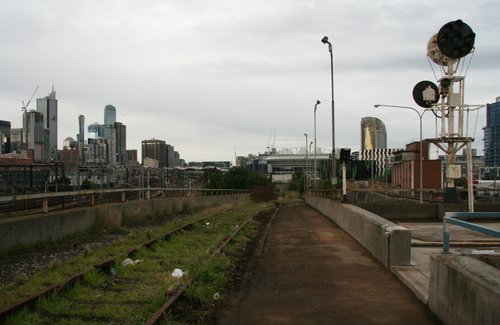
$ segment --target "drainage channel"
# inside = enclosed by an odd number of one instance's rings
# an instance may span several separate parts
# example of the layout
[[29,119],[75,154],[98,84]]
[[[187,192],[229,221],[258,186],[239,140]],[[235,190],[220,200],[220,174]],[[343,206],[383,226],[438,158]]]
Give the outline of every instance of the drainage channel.
[[[190,269],[210,255],[219,254],[238,232],[254,218],[255,214],[248,218],[233,218],[228,213],[200,219],[183,225],[157,238],[153,238],[128,250],[127,259],[132,261],[132,265],[125,266],[117,261],[115,256],[95,265],[92,271],[74,275],[62,283],[46,289],[0,312],[0,322],[15,323],[22,320],[41,323],[58,321],[71,323],[75,320],[82,323],[89,322],[107,323],[118,322],[142,322],[149,317],[148,322],[153,323],[160,321],[170,307],[193,281],[193,277],[187,275],[181,280],[173,278],[164,271],[176,264],[183,264],[183,258],[178,251],[191,256],[196,256],[195,261],[183,266]],[[220,243],[214,250],[205,248],[207,243]],[[126,314],[137,308],[142,308],[143,312],[132,315]],[[167,297],[167,302],[155,311],[154,306],[159,306]],[[167,251],[170,246],[176,247]]]

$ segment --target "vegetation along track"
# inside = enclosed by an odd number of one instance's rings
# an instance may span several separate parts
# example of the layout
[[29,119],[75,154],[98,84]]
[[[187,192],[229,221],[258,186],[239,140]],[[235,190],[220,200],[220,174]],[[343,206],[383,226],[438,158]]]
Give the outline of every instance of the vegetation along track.
[[[8,324],[103,324],[130,324],[157,323],[166,317],[170,320],[177,318],[168,310],[177,297],[184,296],[196,304],[208,306],[223,295],[228,281],[226,271],[231,268],[231,259],[229,255],[217,254],[237,234],[243,241],[248,239],[244,233],[249,227],[241,227],[247,223],[252,224],[251,220],[265,205],[249,204],[242,207],[210,216],[197,217],[173,229],[155,234],[151,232],[146,233],[138,243],[130,246],[123,255],[101,258],[90,271],[77,272],[59,283],[45,288],[38,293],[19,303],[4,310],[1,320]],[[182,278],[172,277],[172,271],[177,268],[186,272]],[[121,263],[127,258],[134,263],[127,265]],[[238,239],[233,242],[238,246]]]

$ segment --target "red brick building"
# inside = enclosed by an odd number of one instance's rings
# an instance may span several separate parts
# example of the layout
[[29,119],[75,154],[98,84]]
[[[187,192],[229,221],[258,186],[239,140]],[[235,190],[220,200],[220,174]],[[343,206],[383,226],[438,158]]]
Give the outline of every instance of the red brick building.
[[[413,142],[406,145],[406,149],[394,153],[394,163],[392,171],[392,182],[393,188],[416,190],[420,190],[420,142]],[[441,160],[429,160],[429,142],[422,142],[423,163],[422,167],[423,171],[423,189],[443,189],[443,179],[442,164]]]

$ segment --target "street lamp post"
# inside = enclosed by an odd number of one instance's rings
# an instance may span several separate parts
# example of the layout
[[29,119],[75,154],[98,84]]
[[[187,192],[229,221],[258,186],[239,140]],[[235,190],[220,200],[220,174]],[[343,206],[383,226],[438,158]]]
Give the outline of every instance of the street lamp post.
[[[311,147],[314,142],[315,141],[311,141],[309,144],[309,154],[311,151]],[[310,178],[309,180],[308,187],[312,186],[311,185]]]
[[318,99],[314,107],[314,182],[318,181],[317,180],[317,148],[316,129],[316,116],[317,106],[321,103]]
[[414,111],[419,117],[420,139],[420,165],[419,163],[420,177],[419,181],[420,183],[420,194],[419,201],[421,205],[423,202],[423,162],[422,129],[422,118],[424,114],[426,111],[421,112],[416,109],[412,107],[403,106],[391,105],[378,104],[374,105],[375,108],[382,107],[388,107],[397,108],[408,109]]
[[335,117],[334,110],[335,112],[334,97],[334,87],[333,64],[333,56],[332,45],[329,41],[327,36],[324,36],[321,41],[323,43],[328,45],[330,55],[331,79],[331,95],[332,99],[331,103],[332,109],[331,107],[332,113],[332,184],[336,185],[337,181],[337,167],[335,157]]
[[307,150],[308,142],[308,137],[307,133],[304,133],[305,139],[305,161],[304,178],[304,191],[307,187],[308,181],[307,182],[308,174],[307,176],[308,170],[308,148]]

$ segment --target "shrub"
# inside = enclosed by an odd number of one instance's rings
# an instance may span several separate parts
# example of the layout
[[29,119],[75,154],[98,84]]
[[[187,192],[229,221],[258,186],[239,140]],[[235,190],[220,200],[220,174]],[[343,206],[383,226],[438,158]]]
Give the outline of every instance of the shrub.
[[256,186],[252,191],[251,195],[250,195],[252,199],[253,200],[257,202],[265,202],[270,201],[276,199],[276,195],[272,186]]

